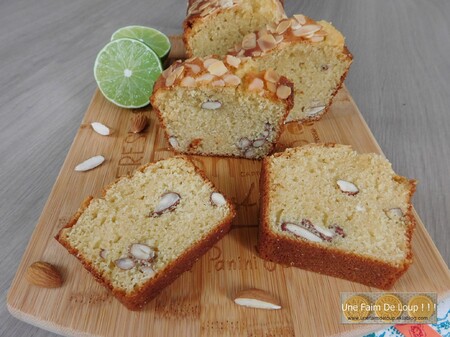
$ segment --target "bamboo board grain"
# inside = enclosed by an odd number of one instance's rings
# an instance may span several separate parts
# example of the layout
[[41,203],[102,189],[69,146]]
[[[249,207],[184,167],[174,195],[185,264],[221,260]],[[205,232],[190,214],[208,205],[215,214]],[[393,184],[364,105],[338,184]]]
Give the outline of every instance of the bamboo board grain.
[[[141,312],[128,311],[95,281],[53,238],[87,195],[99,195],[102,187],[117,178],[148,162],[172,156],[156,117],[150,108],[141,109],[151,120],[144,134],[136,135],[128,132],[132,115],[137,112],[119,108],[106,101],[97,90],[91,102],[25,252],[10,289],[7,301],[9,311],[18,318],[45,329],[69,336],[235,336],[325,336],[338,335],[355,336],[383,327],[379,325],[340,325],[339,292],[380,291],[362,285],[293,268],[284,267],[260,259],[256,253],[260,161],[193,156],[194,161],[220,189],[236,203],[238,212],[230,233],[201,258],[192,268],[166,289]],[[360,152],[382,152],[346,88],[344,87],[335,98],[330,111],[321,121],[308,125],[287,124],[276,151],[313,142],[336,142],[351,145]],[[441,299],[450,293],[450,273],[422,223],[416,214],[417,226],[413,241],[414,264],[395,286],[393,291],[436,291]],[[44,289],[31,286],[24,279],[25,268],[37,259],[54,263],[62,270],[65,281],[61,289]],[[233,294],[246,287],[256,287],[269,291],[281,300],[284,309],[277,311],[265,311],[239,307],[231,301]],[[98,153],[106,157],[106,163],[91,171],[82,173],[72,170],[78,163]],[[99,136],[90,129],[90,122],[99,121],[113,128],[115,133],[108,137]],[[172,39],[173,47],[171,58],[182,58],[184,53],[180,39]]]

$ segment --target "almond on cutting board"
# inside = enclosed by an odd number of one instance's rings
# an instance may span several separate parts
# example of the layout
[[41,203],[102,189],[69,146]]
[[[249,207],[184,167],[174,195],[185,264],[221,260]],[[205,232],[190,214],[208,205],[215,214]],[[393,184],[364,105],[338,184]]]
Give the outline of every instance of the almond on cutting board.
[[57,288],[61,286],[63,282],[62,277],[60,273],[56,267],[49,263],[40,261],[38,261],[31,264],[28,268],[25,276],[28,282],[32,284],[40,287],[49,288]]
[[255,288],[251,288],[238,292],[234,298],[235,303],[242,306],[260,309],[268,309],[274,310],[281,309],[281,305],[280,301],[267,292],[263,290]]

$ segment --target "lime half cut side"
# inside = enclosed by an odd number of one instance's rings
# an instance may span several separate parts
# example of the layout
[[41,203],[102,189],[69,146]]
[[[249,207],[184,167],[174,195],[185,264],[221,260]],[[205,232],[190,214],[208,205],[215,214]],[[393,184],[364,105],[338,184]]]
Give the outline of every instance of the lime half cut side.
[[139,108],[148,105],[155,81],[162,72],[162,67],[160,59],[152,49],[145,44],[137,40],[126,38],[122,38],[110,42],[101,50],[97,56],[94,67],[94,75],[100,90],[107,99],[118,106],[126,108]]
[[111,41],[121,38],[130,38],[138,40],[144,43],[155,51],[159,58],[163,61],[167,58],[171,48],[171,44],[168,37],[159,31],[153,28],[142,26],[133,25],[121,28],[114,32],[111,38]]

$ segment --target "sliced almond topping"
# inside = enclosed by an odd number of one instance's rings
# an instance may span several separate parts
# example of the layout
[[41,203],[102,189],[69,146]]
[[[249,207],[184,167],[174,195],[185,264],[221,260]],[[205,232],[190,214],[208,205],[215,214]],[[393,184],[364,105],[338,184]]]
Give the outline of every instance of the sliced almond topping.
[[150,247],[144,244],[139,243],[135,243],[130,246],[129,253],[135,258],[139,260],[148,260],[153,259],[155,255],[155,251]]
[[260,138],[262,139],[257,139],[253,141],[252,145],[254,148],[258,148],[262,146],[266,143],[266,139],[264,138]]
[[117,267],[123,270],[127,270],[131,269],[135,266],[135,262],[130,258],[121,258],[114,261],[114,262]]
[[325,106],[318,106],[316,107],[312,107],[304,112],[308,116],[312,116],[316,115],[325,109]]
[[293,31],[294,36],[300,37],[303,36],[307,36],[311,34],[313,34],[318,31],[322,28],[320,25],[305,25],[300,28]]
[[298,21],[294,19],[291,19],[291,28],[293,31],[301,28],[302,26],[302,24],[298,23]]
[[351,196],[353,196],[359,193],[359,190],[356,185],[351,182],[350,182],[343,180],[337,180],[337,184],[339,188],[342,192]]
[[179,144],[176,137],[174,136],[170,136],[168,140],[170,145],[174,148],[176,149],[179,148]]
[[109,128],[103,124],[98,122],[92,122],[91,125],[92,129],[97,133],[104,136],[110,135],[111,132]]
[[254,33],[250,33],[245,36],[244,37],[242,41],[242,48],[248,50],[248,49],[252,49],[256,47],[256,34]]
[[238,148],[242,149],[246,149],[251,145],[251,141],[248,138],[245,137],[241,138],[238,142],[237,147],[238,145]]
[[227,85],[228,84],[235,86],[239,85],[241,83],[241,79],[237,76],[232,74],[228,74],[224,76],[223,75],[223,79]]
[[210,73],[217,76],[221,76],[228,72],[228,70],[224,63],[222,61],[218,61],[213,63],[208,67],[207,68]]
[[290,232],[296,236],[299,237],[303,238],[310,241],[317,242],[323,242],[323,240],[318,236],[312,233],[306,229],[296,224],[287,222],[282,224],[281,228],[283,231],[287,231]]
[[212,204],[219,207],[226,204],[226,200],[224,196],[221,193],[217,192],[212,192],[210,198]]
[[103,156],[99,155],[90,158],[79,164],[75,167],[75,171],[87,171],[92,169],[95,168],[103,163],[105,159]]
[[196,64],[185,64],[186,67],[190,68],[193,73],[196,74],[200,72],[201,70],[200,66],[199,66]]
[[183,66],[179,66],[181,67],[177,67],[173,72],[173,74],[174,74],[176,78],[178,78],[183,74],[184,70],[185,67]]
[[259,289],[253,288],[251,289],[243,290],[237,294],[234,298],[234,302],[239,305],[252,308],[263,309],[270,309],[274,310],[281,309],[281,305],[278,299],[274,298],[273,296],[266,292]]
[[280,77],[280,75],[275,71],[271,69],[269,69],[265,72],[264,77],[264,79],[269,82],[273,83],[277,83]]
[[276,33],[279,34],[283,34],[291,25],[291,21],[289,20],[284,20],[279,23],[276,29]]
[[300,14],[296,14],[292,16],[297,20],[298,23],[302,25],[306,24],[306,17],[304,15]]
[[310,41],[316,43],[316,42],[320,42],[324,40],[324,37],[322,36],[311,36],[313,37],[309,38]]
[[201,107],[204,109],[211,110],[215,110],[221,108],[222,104],[220,101],[207,101],[203,103],[202,103]]
[[167,78],[172,72],[173,67],[171,66],[169,67],[162,72],[162,76],[165,78]]
[[402,218],[404,216],[403,211],[399,208],[390,208],[392,209],[385,210],[386,215],[391,219],[393,220]]
[[213,64],[214,63],[219,62],[219,60],[214,58],[209,58],[205,60],[204,59],[203,65],[206,69],[207,68]]
[[172,86],[174,83],[176,79],[176,76],[175,72],[172,72],[167,78],[165,82],[165,85],[168,87]]
[[276,23],[272,22],[266,25],[267,32],[268,31],[272,33],[275,33],[277,28],[277,27]]
[[200,82],[208,83],[215,79],[216,77],[214,75],[207,73],[200,76],[195,79],[197,83]]
[[194,87],[196,86],[196,82],[194,78],[190,76],[186,76],[181,80],[180,85],[184,87]]
[[232,66],[236,68],[240,65],[241,61],[240,59],[231,55],[227,55],[226,58],[226,62]]
[[168,211],[172,211],[176,208],[179,203],[181,199],[181,197],[178,193],[172,192],[167,192],[162,195],[160,200],[158,204],[153,213],[153,216],[159,216]]
[[214,81],[210,84],[213,86],[218,87],[224,87],[225,85],[225,84],[224,80],[220,79],[218,80]]
[[270,50],[276,47],[277,43],[273,35],[269,34],[265,34],[258,38],[257,42],[260,48],[263,52]]
[[275,40],[277,44],[279,44],[283,41],[284,37],[283,35],[274,35]]
[[251,91],[258,90],[258,91],[263,89],[264,87],[264,81],[259,78],[254,78],[252,82],[249,84],[248,89]]
[[289,97],[291,94],[291,88],[287,86],[283,85],[280,85],[277,89],[276,93],[277,97],[281,99],[285,99]]

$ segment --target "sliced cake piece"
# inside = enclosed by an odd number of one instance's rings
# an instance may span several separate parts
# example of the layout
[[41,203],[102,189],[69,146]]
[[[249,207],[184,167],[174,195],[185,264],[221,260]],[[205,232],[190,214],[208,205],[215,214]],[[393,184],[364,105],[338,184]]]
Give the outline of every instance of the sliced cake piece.
[[258,159],[268,154],[273,148],[282,131],[283,123],[293,104],[293,86],[290,81],[271,70],[259,72],[255,71],[254,63],[249,59],[243,60],[230,55],[222,59],[215,57],[189,59],[184,62],[178,61],[168,68],[156,82],[151,100],[152,105],[155,109],[165,130],[168,141],[175,151],[188,154],[244,157],[250,159]]
[[406,270],[412,262],[411,240],[415,225],[410,199],[415,190],[415,181],[396,175],[386,159],[376,154],[359,154],[352,150],[350,146],[329,144],[315,144],[287,150],[264,159],[261,177],[261,220],[259,233],[258,250],[262,258],[284,264],[357,282],[382,289],[389,289]]
[[191,268],[195,261],[227,233],[235,213],[234,207],[190,161],[183,157],[174,157],[142,167],[131,176],[122,178],[106,188],[103,197],[95,199],[88,198],[71,220],[55,237],[69,252],[77,257],[88,271],[129,309],[136,310],[141,308],[181,274]]
[[257,32],[246,35],[240,43],[229,51],[232,55],[253,57],[260,70],[271,68],[293,81],[295,90],[294,101],[294,106],[286,121],[295,121],[318,120],[326,111],[331,103],[332,99],[342,85],[352,61],[352,57],[345,44],[345,40],[342,34],[328,22],[322,21],[317,22],[303,15],[294,15],[293,18],[282,20],[275,24],[269,24]]
[[243,36],[246,34],[262,28],[265,24],[279,20],[286,17],[282,4],[277,0],[199,0],[192,1],[188,8],[187,16],[184,22],[184,40],[188,57],[197,56],[204,57],[212,54],[225,55],[228,49],[233,47],[237,43],[242,40]]

